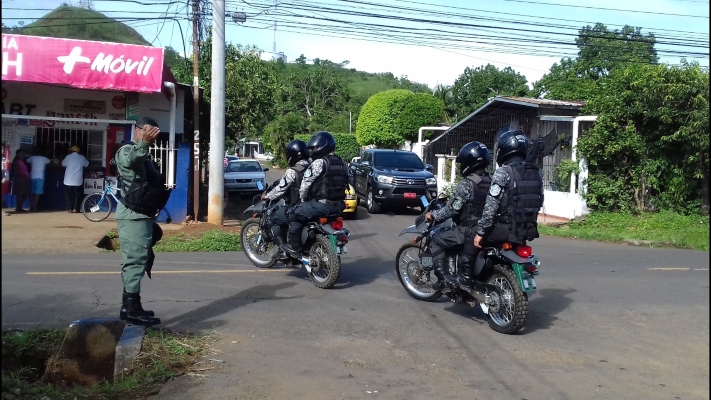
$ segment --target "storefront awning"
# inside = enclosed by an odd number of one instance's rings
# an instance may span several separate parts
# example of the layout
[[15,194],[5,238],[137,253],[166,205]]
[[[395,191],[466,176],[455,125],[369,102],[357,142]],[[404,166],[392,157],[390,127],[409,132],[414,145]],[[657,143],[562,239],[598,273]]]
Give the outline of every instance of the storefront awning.
[[161,91],[163,79],[163,48],[156,47],[56,38],[6,34],[2,34],[2,81],[12,81],[57,84],[87,89],[107,89],[121,91],[150,93]]

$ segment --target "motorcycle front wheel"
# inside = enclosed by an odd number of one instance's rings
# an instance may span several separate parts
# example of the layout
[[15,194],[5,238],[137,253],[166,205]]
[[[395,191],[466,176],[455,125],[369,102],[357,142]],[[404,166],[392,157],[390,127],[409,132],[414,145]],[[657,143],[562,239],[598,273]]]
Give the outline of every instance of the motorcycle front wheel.
[[434,289],[438,282],[431,280],[433,274],[425,272],[421,267],[419,255],[420,251],[419,245],[411,242],[402,245],[397,254],[396,261],[396,271],[401,284],[407,291],[409,295],[416,299],[429,302],[435,301],[442,295],[441,291]]
[[260,229],[260,220],[256,218],[252,218],[245,221],[241,229],[241,241],[244,253],[254,265],[260,268],[270,268],[274,266],[277,261],[272,259],[272,255],[277,251],[276,246],[271,242],[266,240]]
[[311,269],[310,278],[313,284],[319,288],[326,289],[332,288],[336,283],[340,275],[341,269],[340,257],[335,252],[329,238],[319,233],[316,237],[308,252],[309,260],[309,265]]
[[510,267],[500,265],[496,265],[491,276],[487,279],[487,283],[498,287],[501,291],[502,295],[496,297],[499,299],[497,307],[488,307],[480,303],[480,306],[487,315],[490,327],[495,331],[506,334],[513,334],[519,331],[524,325],[527,319],[528,311],[528,301],[527,294],[521,290],[514,272]]

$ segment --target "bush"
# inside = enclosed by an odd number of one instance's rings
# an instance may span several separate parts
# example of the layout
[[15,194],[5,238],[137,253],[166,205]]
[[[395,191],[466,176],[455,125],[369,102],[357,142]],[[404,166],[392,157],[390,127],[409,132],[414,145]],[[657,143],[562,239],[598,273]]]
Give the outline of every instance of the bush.
[[424,93],[415,93],[402,89],[394,89],[378,93],[370,97],[361,110],[356,126],[356,138],[359,144],[364,145],[372,144],[384,147],[391,147],[416,138],[420,127],[440,123],[444,117],[444,102],[430,94]]

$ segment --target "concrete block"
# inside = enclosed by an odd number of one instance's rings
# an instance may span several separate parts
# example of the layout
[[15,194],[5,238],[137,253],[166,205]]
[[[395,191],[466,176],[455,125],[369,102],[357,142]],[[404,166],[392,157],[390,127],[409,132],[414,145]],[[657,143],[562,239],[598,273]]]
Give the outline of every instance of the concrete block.
[[145,327],[138,325],[126,325],[116,347],[114,367],[114,379],[117,379],[123,371],[135,358],[139,353],[142,346],[142,342],[145,332]]
[[63,382],[69,385],[76,384],[87,386],[91,386],[102,381],[114,382],[114,359],[117,345],[124,329],[125,323],[118,319],[87,318],[76,321],[71,323],[56,355],[49,359],[43,380],[56,385]]

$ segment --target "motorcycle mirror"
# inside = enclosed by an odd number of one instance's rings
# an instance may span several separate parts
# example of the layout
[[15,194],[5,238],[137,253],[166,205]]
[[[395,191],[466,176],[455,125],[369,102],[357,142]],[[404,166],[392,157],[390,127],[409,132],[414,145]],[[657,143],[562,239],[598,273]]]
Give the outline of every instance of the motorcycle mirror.
[[427,196],[421,196],[420,199],[422,204],[424,208],[428,207],[429,203],[429,202],[426,197]]
[[259,190],[263,190],[264,188],[264,187],[261,181],[257,181],[257,187]]

